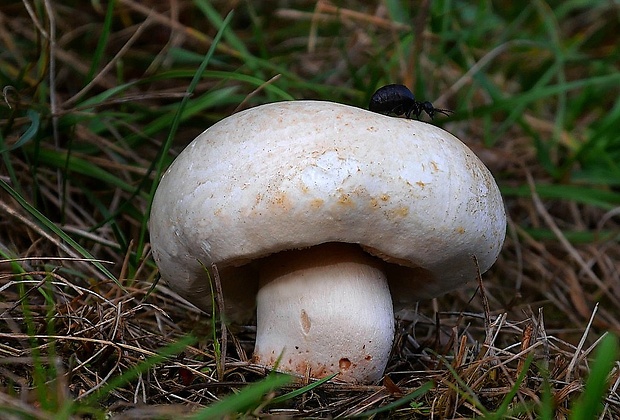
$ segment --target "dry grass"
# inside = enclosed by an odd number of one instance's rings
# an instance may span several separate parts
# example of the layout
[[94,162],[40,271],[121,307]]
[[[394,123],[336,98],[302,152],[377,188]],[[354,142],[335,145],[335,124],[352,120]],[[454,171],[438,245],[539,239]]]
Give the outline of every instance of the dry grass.
[[[192,76],[164,76],[175,68],[170,51],[176,49],[203,55],[217,32],[186,2],[174,1],[161,5],[123,0],[118,2],[106,52],[89,80],[92,55],[101,34],[105,11],[46,2],[15,2],[0,7],[0,40],[6,46],[1,64],[4,95],[0,118],[4,146],[16,148],[1,153],[0,179],[66,234],[61,237],[4,188],[0,190],[0,410],[5,418],[101,418],[108,412],[119,418],[172,418],[212,404],[263,379],[268,373],[248,361],[253,345],[254,326],[228,326],[225,330],[158,282],[143,229],[159,151],[169,130],[150,123],[173,113]],[[423,27],[392,21],[381,3],[372,7],[350,2],[341,12],[325,1],[313,7],[239,7],[234,33],[245,42],[256,37],[248,22],[263,17],[277,23],[265,24],[270,66],[250,59],[231,38],[219,46],[213,70],[241,69],[268,82],[258,87],[237,77],[206,76],[198,85],[194,98],[206,98],[178,131],[173,153],[209,124],[240,107],[282,98],[269,85],[293,93],[297,97],[317,97],[361,104],[364,91],[350,75],[351,68],[370,68],[361,78],[365,87],[382,71],[414,87],[417,65],[434,76],[427,78],[427,94],[446,92],[434,104],[458,111],[445,127],[465,140],[492,170],[505,192],[509,220],[507,241],[497,264],[482,277],[481,289],[463,291],[427,302],[398,315],[397,334],[385,381],[379,386],[353,386],[331,382],[282,403],[268,404],[277,395],[306,385],[303,378],[239,410],[249,416],[351,417],[400,401],[388,414],[394,418],[464,418],[502,414],[516,418],[567,418],[591,371],[592,355],[605,332],[620,334],[620,256],[618,202],[610,200],[603,205],[538,188],[542,185],[581,186],[615,195],[620,180],[603,185],[554,176],[549,161],[561,168],[579,143],[586,142],[591,123],[613,107],[618,95],[603,98],[576,118],[571,128],[557,125],[554,102],[538,104],[540,112],[524,111],[522,119],[489,145],[489,125],[499,127],[509,111],[506,107],[481,115],[476,110],[491,106],[487,91],[473,89],[467,98],[456,93],[476,75],[452,64],[434,68],[433,55],[424,49],[439,41]],[[474,54],[481,58],[473,68],[482,73],[485,53],[500,59],[487,73],[507,92],[518,94],[520,79],[513,74],[513,63],[499,50]],[[386,64],[381,59],[385,47],[413,27],[418,41],[410,54]],[[620,418],[620,366],[616,360],[603,406],[602,418]],[[607,21],[593,19],[599,11],[583,12],[583,28],[571,21],[559,29],[561,36],[576,32],[609,34]],[[83,102],[134,78],[144,82],[129,86],[120,96],[101,97],[95,106]],[[18,143],[33,121],[28,109],[39,112],[39,134],[24,146]],[[115,283],[66,239],[73,238],[115,275]],[[548,157],[542,155],[531,130],[541,138],[558,140]],[[587,50],[593,58],[611,49],[604,37]],[[402,399],[432,380],[434,387],[411,402]],[[283,22],[309,29],[304,34],[280,29]],[[223,366],[217,346],[224,332],[227,339]],[[50,55],[51,28],[55,28],[56,53]],[[209,102],[207,92],[233,87],[219,95]],[[416,22],[424,24],[427,10],[421,7]],[[108,389],[123,372],[135,373]],[[259,58],[261,43],[247,47]],[[337,36],[319,35],[334,25]],[[568,69],[581,78],[586,70],[576,67]],[[415,64],[416,50],[424,59]],[[227,6],[217,4],[223,17]],[[156,356],[165,348],[169,357]]]

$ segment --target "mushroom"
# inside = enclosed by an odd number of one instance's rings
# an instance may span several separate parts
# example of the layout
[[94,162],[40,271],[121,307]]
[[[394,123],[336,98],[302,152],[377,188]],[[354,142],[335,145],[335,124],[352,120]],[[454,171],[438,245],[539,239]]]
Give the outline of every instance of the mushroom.
[[460,140],[436,126],[418,121],[395,118],[336,103],[313,101],[288,101],[259,106],[228,117],[201,133],[176,159],[163,176],[151,206],[150,231],[153,254],[163,279],[180,295],[206,311],[211,306],[209,266],[216,264],[221,279],[227,315],[233,321],[253,313],[255,298],[257,329],[253,360],[262,365],[317,378],[338,372],[341,380],[353,383],[372,383],[381,379],[388,360],[394,335],[394,310],[474,283],[478,272],[484,272],[495,262],[504,241],[506,221],[501,194],[489,170]]

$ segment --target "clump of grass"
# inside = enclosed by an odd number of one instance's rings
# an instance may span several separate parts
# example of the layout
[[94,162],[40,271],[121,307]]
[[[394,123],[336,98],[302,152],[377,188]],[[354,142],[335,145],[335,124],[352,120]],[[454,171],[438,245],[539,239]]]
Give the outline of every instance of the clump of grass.
[[[158,417],[285,414],[306,417],[387,416],[391,417],[584,418],[596,411],[603,418],[620,418],[617,336],[620,332],[618,287],[620,179],[620,142],[617,135],[620,115],[616,9],[608,2],[508,5],[474,2],[322,2],[240,2],[231,15],[227,5],[177,0],[149,6],[128,0],[70,5],[40,0],[0,5],[0,87],[0,292],[0,412],[18,418],[134,416]],[[158,280],[149,249],[147,224],[149,204],[160,174],[187,142],[214,122],[243,108],[282,99],[323,99],[365,107],[373,90],[387,83],[405,83],[419,98],[455,111],[449,118],[435,120],[467,143],[492,170],[504,194],[509,217],[508,238],[497,265],[485,275],[480,290],[464,290],[398,314],[398,333],[385,381],[377,386],[350,386],[333,381],[305,383],[271,375],[251,363],[253,325],[226,325],[185,303]]]

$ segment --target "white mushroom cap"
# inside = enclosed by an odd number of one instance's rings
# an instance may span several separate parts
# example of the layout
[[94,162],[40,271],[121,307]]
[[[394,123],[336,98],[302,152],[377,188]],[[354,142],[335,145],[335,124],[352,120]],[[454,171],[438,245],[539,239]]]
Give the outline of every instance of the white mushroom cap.
[[[265,257],[289,250],[308,248],[327,243],[356,244],[372,257],[355,256],[352,260],[372,258],[371,267],[381,266],[396,306],[439,295],[475,282],[477,269],[484,273],[495,261],[504,241],[506,221],[502,199],[492,175],[476,156],[456,137],[431,124],[385,116],[345,105],[314,101],[295,101],[268,104],[240,112],[217,123],[196,138],[177,158],[163,177],[153,201],[150,225],[153,254],[162,276],[174,290],[201,308],[208,308],[211,302],[209,281],[203,267],[218,264],[228,311],[251,309],[261,275],[263,285],[280,281],[263,273],[273,262]],[[390,339],[386,356],[371,356],[381,367],[347,379],[355,382],[367,382],[379,379],[389,354]],[[303,330],[301,308],[292,309]],[[393,311],[383,299],[379,312]],[[304,364],[317,377],[318,365]],[[344,359],[357,366],[358,361],[338,356],[337,361]],[[265,354],[257,354],[257,361],[272,357]],[[261,302],[259,298],[259,334],[261,330]],[[362,302],[358,312],[370,310]],[[278,309],[264,302],[274,314]],[[346,301],[343,306],[359,305]],[[301,331],[300,339],[309,340]]]

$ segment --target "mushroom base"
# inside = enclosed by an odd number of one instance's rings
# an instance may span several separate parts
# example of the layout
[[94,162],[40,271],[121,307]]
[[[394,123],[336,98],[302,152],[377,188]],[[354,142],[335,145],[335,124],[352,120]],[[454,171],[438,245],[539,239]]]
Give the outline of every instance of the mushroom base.
[[260,266],[260,289],[257,296],[257,333],[254,362],[280,370],[318,378],[339,372],[337,379],[352,383],[372,383],[381,379],[390,354],[394,333],[394,319],[392,302],[382,262],[366,253],[357,245],[329,243],[303,250],[283,252],[266,258]]

